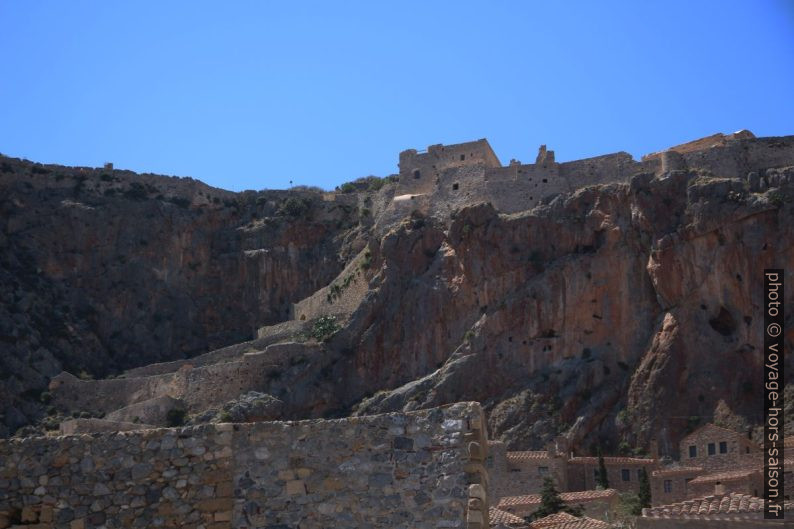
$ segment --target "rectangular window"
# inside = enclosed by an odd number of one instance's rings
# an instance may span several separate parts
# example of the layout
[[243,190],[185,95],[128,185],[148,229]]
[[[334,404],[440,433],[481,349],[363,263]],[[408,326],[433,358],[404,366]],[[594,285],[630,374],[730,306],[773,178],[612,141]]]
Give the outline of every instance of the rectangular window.
[[540,466],[542,467],[538,467],[538,473],[539,475],[544,476],[548,474],[549,468],[544,466]]
[[719,445],[719,451],[722,455],[723,454],[727,453],[727,442],[720,442]]
[[623,481],[630,481],[630,470],[628,469],[622,469],[621,472],[621,476]]
[[595,468],[594,470],[593,468],[594,479],[598,479],[599,472],[597,468]]
[[664,480],[664,492],[667,493],[671,493],[672,491],[672,481],[670,480]]
[[689,456],[690,458],[694,458],[697,457],[697,447],[693,445],[691,446],[689,446]]
[[715,443],[708,443],[708,455],[715,455],[716,453],[716,447]]
[[643,470],[643,469],[638,469],[637,472],[637,478],[640,482]]

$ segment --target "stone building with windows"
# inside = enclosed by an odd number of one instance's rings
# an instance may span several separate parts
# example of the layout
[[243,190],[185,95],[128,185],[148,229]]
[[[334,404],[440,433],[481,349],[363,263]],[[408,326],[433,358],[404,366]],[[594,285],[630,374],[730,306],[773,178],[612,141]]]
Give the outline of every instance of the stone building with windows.
[[674,465],[656,470],[650,474],[650,480],[653,506],[665,505],[715,494],[727,494],[734,493],[757,496],[763,491],[762,475],[763,459],[761,447],[755,443],[746,435],[709,423],[699,428],[682,439],[679,445],[680,460]]
[[746,435],[709,423],[699,428],[682,439],[679,445],[681,462],[689,466],[696,466],[701,467],[707,472],[722,470],[735,470],[741,468],[757,466],[761,461],[761,448]]
[[[507,451],[503,443],[496,441],[489,441],[488,457],[486,464],[491,480],[491,494],[494,499],[538,493],[546,477],[551,477],[559,491],[567,492],[587,491],[596,489],[595,477],[599,466],[597,457],[582,457],[569,454],[567,440],[563,437],[559,437],[544,450],[530,451]],[[620,492],[635,492],[639,490],[640,472],[643,468],[650,478],[651,474],[657,467],[657,459],[633,457],[605,456],[604,460],[610,487]]]

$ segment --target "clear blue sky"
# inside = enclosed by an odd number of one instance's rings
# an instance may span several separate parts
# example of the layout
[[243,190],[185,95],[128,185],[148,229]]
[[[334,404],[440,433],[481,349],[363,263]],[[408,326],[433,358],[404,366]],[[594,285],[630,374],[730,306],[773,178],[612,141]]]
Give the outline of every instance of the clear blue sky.
[[504,164],[512,157],[533,162],[539,144],[547,143],[561,161],[625,150],[637,156],[708,134],[747,128],[761,136],[794,134],[794,0],[703,1],[473,2],[294,2],[60,1],[0,0],[0,153],[48,163],[95,166],[111,160],[119,168],[199,178],[212,185],[233,190],[289,187],[289,182],[329,188],[361,176],[394,174],[399,150],[487,137]]

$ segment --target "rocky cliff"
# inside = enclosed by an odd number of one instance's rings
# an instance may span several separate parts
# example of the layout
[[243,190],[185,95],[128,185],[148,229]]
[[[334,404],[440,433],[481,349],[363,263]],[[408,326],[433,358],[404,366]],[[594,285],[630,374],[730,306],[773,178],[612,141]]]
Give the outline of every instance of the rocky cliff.
[[[52,415],[106,414],[103,406],[87,406],[69,395],[101,396],[123,387],[125,396],[110,408],[141,405],[147,399],[184,398],[205,380],[230,378],[243,401],[249,391],[277,402],[280,418],[328,416],[426,408],[454,401],[478,400],[487,408],[492,438],[504,439],[510,448],[538,448],[555,435],[566,432],[575,447],[586,450],[598,444],[611,451],[643,451],[652,436],[672,455],[681,434],[699,423],[715,420],[745,430],[761,421],[763,268],[785,268],[787,284],[794,285],[794,163],[777,152],[773,163],[741,179],[696,167],[636,174],[624,183],[591,186],[546,199],[530,210],[507,215],[474,198],[446,215],[424,215],[392,200],[396,187],[388,181],[368,179],[332,195],[310,190],[230,193],[193,181],[122,172],[55,167],[4,158],[0,174],[2,309],[0,315],[5,433]],[[190,421],[218,420],[220,411],[240,408],[227,390],[213,403],[189,404]],[[60,370],[95,378],[125,371],[119,382],[59,378],[49,394],[46,387]],[[790,315],[785,326],[787,350],[791,350],[794,334]],[[762,148],[792,143],[791,137],[763,143]],[[132,371],[137,366],[183,358],[189,359]],[[719,167],[719,153],[708,153],[709,167]],[[239,341],[241,345],[204,354]],[[288,327],[271,326],[294,319]]]

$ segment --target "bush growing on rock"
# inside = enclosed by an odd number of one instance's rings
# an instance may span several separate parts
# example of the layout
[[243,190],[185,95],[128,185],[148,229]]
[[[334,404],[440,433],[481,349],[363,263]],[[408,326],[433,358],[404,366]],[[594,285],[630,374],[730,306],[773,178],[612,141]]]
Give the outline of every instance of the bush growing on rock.
[[310,336],[318,341],[327,341],[341,329],[340,325],[336,321],[336,316],[322,316],[315,322],[313,327],[310,332]]
[[186,417],[187,413],[184,409],[174,408],[167,412],[166,417],[167,423],[169,427],[175,427],[182,426],[185,422]]

